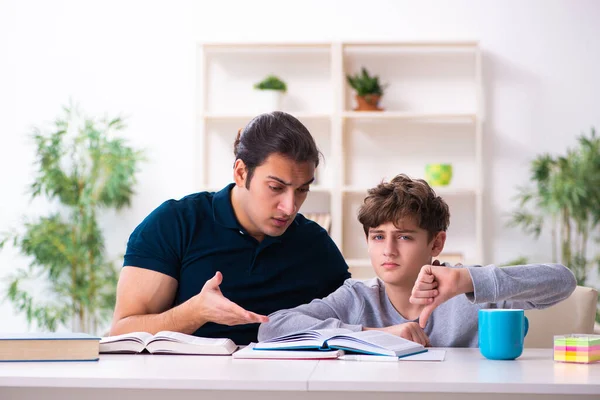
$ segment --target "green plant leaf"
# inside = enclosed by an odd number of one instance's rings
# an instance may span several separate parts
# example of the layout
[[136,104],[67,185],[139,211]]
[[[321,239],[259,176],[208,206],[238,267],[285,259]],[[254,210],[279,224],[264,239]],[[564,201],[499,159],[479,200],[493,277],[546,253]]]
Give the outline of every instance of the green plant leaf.
[[362,97],[370,95],[376,95],[381,96],[384,94],[384,90],[387,85],[380,84],[379,80],[379,76],[371,76],[365,67],[361,67],[361,72],[354,75],[355,76],[349,75],[346,76],[347,83],[356,91],[357,95]]
[[261,81],[255,84],[253,88],[260,90],[274,90],[283,92],[287,92],[287,84],[278,77],[274,75],[269,75]]
[[519,207],[512,213],[508,226],[519,226],[526,234],[530,234],[537,238],[546,227],[556,227],[553,246],[555,254],[559,255],[559,261],[571,269],[580,285],[592,285],[589,281],[590,271],[595,266],[600,271],[600,257],[596,254],[589,257],[588,238],[597,238],[600,225],[600,140],[593,126],[589,135],[582,134],[578,137],[576,146],[568,149],[561,155],[541,154],[530,163],[530,185],[518,189],[518,195],[513,199],[519,202]]
[[[34,127],[32,137],[35,148],[35,178],[30,187],[32,198],[42,196],[57,201],[60,210],[25,222],[21,231],[1,237],[0,248],[9,241],[29,260],[28,268],[17,270],[6,285],[6,297],[17,311],[24,314],[29,324],[35,324],[42,329],[53,330],[73,320],[79,320],[83,329],[93,329],[93,321],[104,321],[110,318],[114,305],[117,279],[118,275],[113,263],[106,259],[103,234],[98,223],[98,215],[108,208],[118,210],[130,204],[140,163],[145,160],[143,152],[130,147],[118,133],[126,127],[121,117],[99,119],[85,115],[75,105],[63,107],[64,114],[55,119],[54,128],[47,131]],[[28,291],[25,282],[41,282],[49,288],[42,298],[37,297],[42,294]]]

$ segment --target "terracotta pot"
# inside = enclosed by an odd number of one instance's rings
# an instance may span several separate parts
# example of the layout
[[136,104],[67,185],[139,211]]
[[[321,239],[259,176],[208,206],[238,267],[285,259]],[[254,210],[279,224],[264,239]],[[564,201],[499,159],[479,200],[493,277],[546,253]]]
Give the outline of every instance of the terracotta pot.
[[354,111],[383,111],[383,109],[378,107],[379,102],[381,97],[380,95],[369,95],[363,96],[355,95],[357,106]]

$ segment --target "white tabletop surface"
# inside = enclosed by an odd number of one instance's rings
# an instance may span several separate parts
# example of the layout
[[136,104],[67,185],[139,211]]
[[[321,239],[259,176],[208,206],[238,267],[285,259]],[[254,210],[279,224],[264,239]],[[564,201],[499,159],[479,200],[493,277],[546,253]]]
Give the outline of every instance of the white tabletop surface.
[[320,363],[313,373],[309,382],[309,390],[322,391],[337,391],[341,390],[354,391],[422,392],[471,393],[517,393],[540,394],[600,394],[600,363],[587,365],[553,362],[553,349],[526,349],[521,357],[512,361],[494,361],[485,359],[477,349],[447,349],[445,362],[414,362],[380,363],[352,362]]
[[23,387],[70,387],[160,389],[244,390],[267,390],[306,391],[308,379],[319,361],[309,360],[296,360],[292,361],[278,360],[235,360],[228,356],[190,356],[138,354],[134,355],[100,354],[100,361],[91,362],[0,363],[0,386]]
[[396,363],[329,360],[245,360],[222,356],[119,355],[102,355],[99,362],[0,363],[0,387],[40,388],[44,387],[67,388],[194,389],[207,390],[357,392],[468,393],[581,394],[600,395],[600,362],[592,365],[559,363],[552,361],[552,349],[526,349],[523,355],[515,361],[490,361],[481,356],[478,349],[447,349],[445,362],[400,361]]

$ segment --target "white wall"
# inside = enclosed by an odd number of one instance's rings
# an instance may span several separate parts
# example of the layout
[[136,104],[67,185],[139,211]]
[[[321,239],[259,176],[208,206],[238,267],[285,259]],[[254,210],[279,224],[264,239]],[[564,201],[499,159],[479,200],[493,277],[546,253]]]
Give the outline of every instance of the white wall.
[[[51,121],[70,97],[91,113],[122,112],[130,117],[127,134],[133,145],[147,149],[150,160],[140,175],[133,207],[117,216],[107,214],[103,220],[109,252],[115,256],[123,252],[128,235],[138,222],[163,200],[193,192],[194,73],[195,41],[451,40],[479,40],[484,51],[487,120],[485,126],[487,209],[488,261],[502,262],[523,254],[541,261],[549,259],[549,238],[535,242],[518,231],[504,226],[516,185],[528,181],[528,161],[541,152],[560,152],[574,143],[576,135],[594,125],[600,128],[597,96],[600,90],[600,48],[595,41],[600,35],[600,27],[595,20],[600,13],[600,2],[591,0],[479,1],[327,1],[163,1],[66,1],[0,0],[0,232],[18,224],[23,214],[43,213],[46,208],[42,203],[29,204],[25,190],[32,177],[33,147],[26,137],[32,126]],[[0,331],[19,331],[27,328],[23,317],[14,315],[8,302],[0,302]],[[0,251],[0,277],[28,263],[11,248]]]

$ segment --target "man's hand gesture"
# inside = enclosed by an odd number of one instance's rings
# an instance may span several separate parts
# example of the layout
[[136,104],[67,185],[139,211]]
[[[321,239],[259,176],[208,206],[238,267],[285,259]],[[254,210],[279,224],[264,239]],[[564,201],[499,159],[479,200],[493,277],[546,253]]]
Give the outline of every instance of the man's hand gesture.
[[199,294],[194,297],[194,306],[197,307],[202,323],[211,322],[230,326],[243,324],[268,322],[268,317],[251,312],[246,310],[224,297],[219,287],[223,279],[221,272],[216,272],[215,276],[206,282]]

